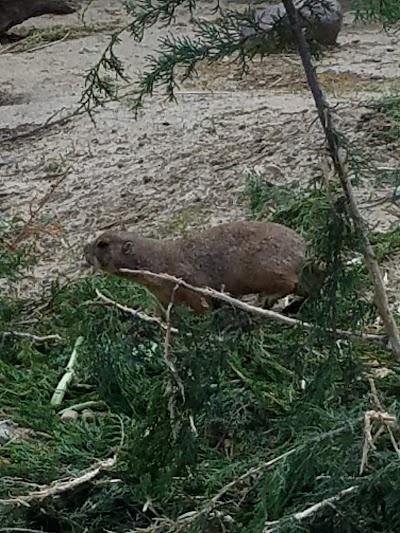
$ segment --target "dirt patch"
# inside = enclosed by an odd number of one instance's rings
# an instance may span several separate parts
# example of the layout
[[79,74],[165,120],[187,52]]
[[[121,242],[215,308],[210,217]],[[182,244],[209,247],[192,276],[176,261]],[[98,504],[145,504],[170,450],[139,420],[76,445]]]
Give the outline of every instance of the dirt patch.
[[[97,231],[124,223],[127,227],[141,230],[143,234],[158,236],[183,234],[193,228],[241,218],[247,213],[238,199],[248,172],[259,172],[276,184],[308,185],[318,174],[323,139],[299,61],[294,55],[275,56],[255,62],[246,78],[240,77],[235,66],[226,62],[218,66],[201,65],[198,79],[187,83],[177,92],[178,104],[167,103],[162,96],[155,96],[136,121],[127,105],[108,105],[98,113],[96,127],[85,114],[71,122],[19,139],[14,138],[16,133],[41,125],[55,113],[75,108],[82,92],[85,72],[94,64],[108,43],[109,37],[100,31],[93,34],[74,34],[76,38],[49,43],[33,52],[1,53],[0,58],[2,76],[14,95],[22,94],[29,100],[16,106],[7,104],[2,110],[2,151],[1,216],[8,218],[18,215],[26,219],[44,196],[51,195],[39,215],[35,243],[41,261],[21,289],[41,291],[58,276],[72,278],[83,275],[81,260],[83,243]],[[365,105],[372,98],[398,85],[399,37],[379,33],[378,28],[354,26],[348,15],[337,49],[331,51],[318,63],[317,68],[340,127],[361,151],[382,146],[382,140],[371,135],[376,125],[361,118],[369,110]],[[362,212],[373,225],[385,229],[398,222],[398,214],[391,203],[370,204],[391,192],[389,184],[377,183],[372,170],[363,176],[356,192],[359,200],[367,205]],[[163,29],[151,28],[141,44],[124,35],[117,51],[132,79],[145,67],[147,57],[157,46]],[[115,25],[125,18],[119,1],[93,1],[86,15],[87,24]],[[387,150],[385,145],[374,153],[379,167],[396,168],[400,155],[397,149]],[[48,34],[60,25],[60,18],[44,17],[23,26],[29,29],[34,24]],[[176,35],[192,33],[187,14],[179,16],[170,30]],[[66,16],[62,21],[63,32],[80,26],[76,16]]]
[[[186,88],[196,88],[213,91],[226,90],[234,91],[239,89],[246,90],[261,90],[265,89],[292,94],[308,92],[308,87],[303,68],[300,61],[296,55],[285,54],[284,56],[271,56],[261,59],[255,58],[244,73],[237,63],[230,60],[217,65],[204,64],[199,66],[198,71],[199,77],[184,83]],[[398,79],[392,79],[380,80],[365,73],[339,71],[333,68],[319,68],[319,78],[322,88],[329,93],[342,96],[365,92],[390,91],[398,87]]]
[[384,146],[386,150],[394,151],[398,152],[400,135],[400,130],[398,122],[388,112],[377,110],[373,110],[364,113],[361,115],[357,124],[357,131],[363,131],[365,134],[365,143],[371,147]]

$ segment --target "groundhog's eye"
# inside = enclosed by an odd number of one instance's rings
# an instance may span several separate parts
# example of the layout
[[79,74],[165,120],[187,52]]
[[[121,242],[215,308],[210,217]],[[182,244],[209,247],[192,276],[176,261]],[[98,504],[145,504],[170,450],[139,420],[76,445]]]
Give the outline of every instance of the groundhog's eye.
[[97,243],[97,247],[101,249],[105,249],[108,245],[107,241],[101,240]]

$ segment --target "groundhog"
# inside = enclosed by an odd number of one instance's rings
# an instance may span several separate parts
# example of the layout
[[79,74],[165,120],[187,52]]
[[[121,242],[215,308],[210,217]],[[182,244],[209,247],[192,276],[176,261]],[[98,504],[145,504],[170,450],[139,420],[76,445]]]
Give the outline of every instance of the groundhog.
[[[206,287],[225,292],[234,297],[256,294],[272,302],[291,294],[305,296],[299,288],[298,279],[306,258],[306,241],[293,230],[281,224],[266,222],[248,222],[242,221],[222,224],[192,235],[187,238],[161,240],[142,237],[136,233],[123,231],[107,231],[85,246],[84,253],[88,264],[107,273],[124,277],[145,286],[154,294],[161,306],[165,309],[170,302],[175,283],[165,280],[156,280],[146,275],[123,273],[119,269],[145,270],[160,274],[165,273],[182,279],[193,286]],[[215,303],[212,298],[206,297],[181,286],[174,295],[174,304],[189,306],[195,313],[203,314],[213,309]]]

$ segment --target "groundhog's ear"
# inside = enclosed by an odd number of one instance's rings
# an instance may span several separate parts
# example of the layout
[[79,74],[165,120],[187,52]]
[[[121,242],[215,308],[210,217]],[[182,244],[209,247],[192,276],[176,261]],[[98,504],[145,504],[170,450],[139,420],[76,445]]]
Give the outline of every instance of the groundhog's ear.
[[123,253],[127,255],[133,254],[134,249],[133,244],[131,241],[127,241],[123,243],[122,248]]

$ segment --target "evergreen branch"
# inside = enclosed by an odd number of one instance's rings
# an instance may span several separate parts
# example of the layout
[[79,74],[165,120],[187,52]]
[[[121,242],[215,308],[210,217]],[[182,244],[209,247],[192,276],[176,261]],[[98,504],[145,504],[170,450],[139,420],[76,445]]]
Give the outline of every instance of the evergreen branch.
[[[306,40],[300,26],[296,10],[292,0],[283,0],[284,5],[295,37],[309,86],[313,95],[319,118],[324,131],[329,151],[336,173],[339,178],[346,200],[348,211],[360,236],[363,248],[364,257],[375,292],[375,303],[384,325],[390,342],[390,346],[396,359],[400,361],[400,334],[388,304],[388,299],[384,283],[374,251],[369,241],[368,228],[362,217],[355,199],[352,186],[347,174],[347,152],[340,142],[340,138],[334,126],[331,111],[327,103],[311,60],[311,54]],[[346,157],[341,154],[346,154]]]
[[[248,63],[257,54],[265,55],[280,48],[287,43],[287,37],[279,19],[271,20],[271,28],[267,33],[260,29],[255,10],[249,7],[243,14],[233,10],[226,12],[214,22],[193,20],[195,37],[176,37],[168,35],[160,39],[160,47],[156,56],[147,56],[148,66],[147,71],[140,77],[134,94],[133,107],[136,112],[142,107],[145,96],[153,96],[155,87],[164,88],[168,100],[174,101],[177,86],[176,71],[178,67],[183,67],[183,72],[180,83],[193,76],[199,62],[206,60],[210,63],[217,62],[224,58],[233,56],[244,72],[248,68]],[[191,15],[196,7],[196,0],[139,0],[125,2],[127,13],[132,17],[132,21],[113,35],[110,42],[98,62],[87,74],[85,82],[85,90],[80,101],[81,106],[91,114],[93,108],[103,105],[106,100],[118,100],[117,80],[128,81],[123,65],[114,52],[114,46],[120,42],[120,34],[127,29],[135,40],[140,42],[148,28],[158,23],[163,27],[169,26],[175,19],[176,10],[181,7],[188,9]],[[393,24],[400,19],[400,5],[397,0],[385,0],[381,2],[374,0],[356,0],[356,13],[359,20],[378,20],[384,25]],[[248,39],[241,33],[244,27],[256,30]],[[310,8],[317,6],[321,7],[321,0],[309,0]],[[215,13],[220,11],[219,0],[216,0]],[[254,36],[260,36],[262,42],[255,44]],[[111,81],[109,73],[114,73],[115,80]],[[102,69],[107,75],[100,75]]]
[[[375,436],[375,439],[383,433],[382,428],[386,428],[389,433],[394,450],[398,456],[400,452],[395,438],[392,431],[392,427],[397,427],[397,418],[385,412],[383,407],[379,399],[373,378],[369,378],[371,390],[371,396],[376,410],[370,410],[365,413],[364,418],[364,438],[363,455],[360,470],[360,477],[363,473],[369,448],[376,449],[372,437],[371,426],[373,421],[378,421],[381,425]],[[306,519],[315,514],[325,507],[330,507],[345,496],[352,494],[359,490],[359,486],[354,485],[346,489],[342,490],[335,495],[321,501],[302,511],[294,513],[279,520],[267,522],[263,533],[271,533],[279,528],[284,523],[288,523],[292,521],[299,522]]]
[[[142,107],[145,96],[152,96],[156,87],[164,88],[168,101],[175,101],[175,90],[179,85],[176,80],[177,69],[182,68],[179,82],[182,83],[196,74],[196,67],[201,61],[205,61],[209,64],[218,62],[227,57],[234,57],[234,61],[238,62],[242,70],[246,71],[248,58],[243,47],[243,41],[239,31],[241,18],[235,13],[228,12],[223,18],[214,23],[206,21],[195,21],[194,39],[186,36],[176,38],[172,35],[168,35],[160,39],[160,46],[157,57],[147,56],[148,69],[138,81],[133,104],[135,110]],[[251,14],[246,17],[251,21]]]
[[355,21],[359,22],[378,22],[382,24],[385,29],[397,23],[400,19],[400,3],[396,0],[382,0],[377,2],[376,0],[354,0],[355,14]]
[[[116,82],[120,80],[128,82],[129,78],[126,76],[124,66],[122,62],[114,53],[114,47],[119,44],[121,40],[120,35],[130,26],[126,26],[113,34],[110,41],[97,64],[91,68],[85,78],[85,89],[82,94],[79,103],[78,112],[82,109],[86,111],[93,121],[93,109],[100,107],[107,101],[114,101],[118,99],[118,87]],[[100,74],[102,69],[107,73],[114,73],[115,81],[112,81],[109,75],[104,76]]]
[[159,22],[165,27],[171,24],[175,19],[175,12],[180,7],[186,7],[189,11],[191,16],[196,7],[196,0],[140,0],[135,2],[129,1],[125,2],[125,6],[127,13],[133,17],[133,21],[129,26],[129,31],[136,41],[142,41],[145,30]]
[[[354,427],[362,422],[363,418],[361,417],[337,429],[321,434],[315,436],[298,446],[293,448],[270,460],[259,464],[251,468],[244,473],[227,484],[198,511],[192,511],[178,517],[175,523],[167,519],[157,519],[158,527],[151,526],[146,529],[137,529],[134,531],[140,531],[149,533],[163,530],[163,525],[167,524],[170,528],[169,531],[180,531],[202,518],[208,516],[220,503],[222,498],[234,488],[251,478],[258,477],[264,472],[272,468],[289,457],[309,447],[314,444],[318,444],[327,440],[331,440],[348,432],[354,430]],[[344,490],[346,491],[354,490],[359,487],[354,486]]]
[[[244,23],[251,27],[257,27],[254,9],[241,14],[231,11],[227,12],[215,22],[203,21],[194,21],[194,37],[176,37],[172,34],[165,36],[159,40],[158,56],[147,56],[147,69],[136,84],[137,88],[133,93],[133,107],[136,112],[143,106],[144,99],[147,95],[152,96],[156,87],[164,88],[168,101],[175,101],[175,89],[179,86],[176,80],[178,67],[182,69],[179,83],[183,82],[196,74],[196,66],[205,59],[209,64],[218,62],[227,57],[233,57],[244,73],[248,67],[248,63],[258,50],[245,50],[245,40],[239,31]],[[138,6],[133,6],[134,21],[113,35],[111,40],[98,62],[88,73],[85,80],[86,87],[79,104],[90,113],[92,109],[103,105],[106,100],[118,100],[117,80],[128,81],[123,65],[114,52],[114,48],[120,41],[120,34],[128,28],[138,41],[142,38],[145,27],[153,25],[160,17],[167,23],[173,18],[176,7],[182,3],[192,2],[192,0],[159,0],[159,4],[154,4],[149,0],[145,0]],[[278,47],[280,42],[272,32],[267,42],[263,46],[263,53],[268,53]],[[111,82],[108,76],[101,76],[101,70],[114,74],[116,82]]]
[[[134,270],[123,268],[119,270],[124,273],[128,273],[145,275],[157,279],[162,279],[171,281],[193,291],[215,299],[220,300],[228,304],[248,312],[277,321],[283,324],[291,326],[299,326],[305,329],[309,330],[316,329],[316,325],[285,316],[276,312],[251,305],[232,297],[227,294],[220,292],[210,288],[202,288],[191,285],[183,280],[167,274],[156,274],[152,272],[143,270]],[[382,335],[368,335],[370,334],[358,335],[348,331],[327,329],[326,332],[337,337],[346,339],[352,341],[362,341],[386,347],[386,336]]]

